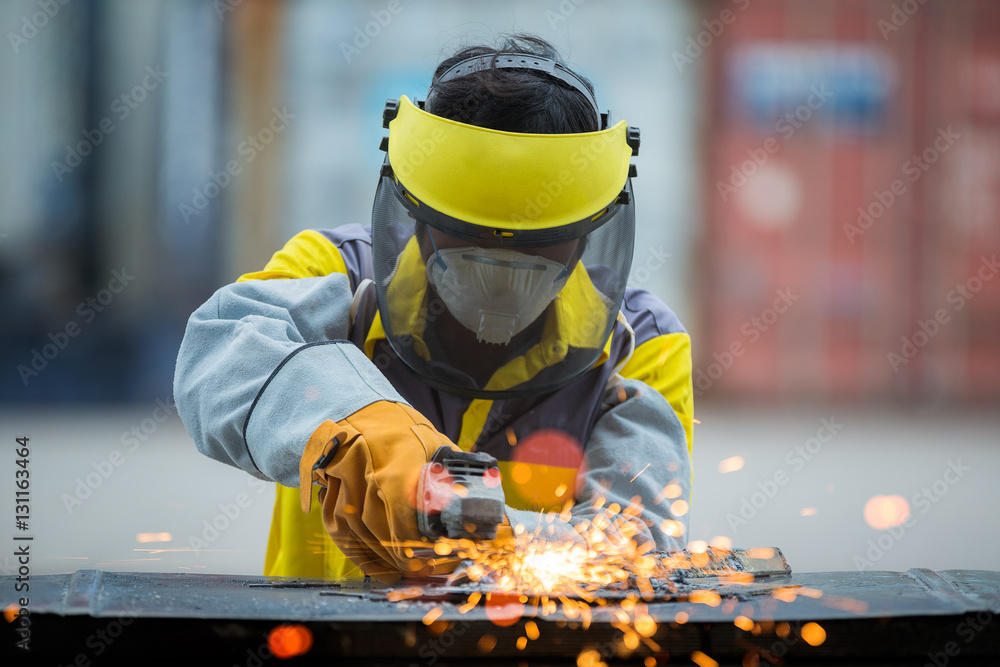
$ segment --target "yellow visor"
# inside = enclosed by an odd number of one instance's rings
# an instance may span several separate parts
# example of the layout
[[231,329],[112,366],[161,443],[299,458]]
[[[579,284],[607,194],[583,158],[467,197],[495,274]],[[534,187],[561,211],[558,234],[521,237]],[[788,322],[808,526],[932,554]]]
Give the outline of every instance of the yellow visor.
[[628,126],[625,120],[599,132],[560,134],[535,134],[504,132],[461,123],[424,112],[403,95],[396,117],[389,124],[388,158],[394,174],[412,205],[425,206],[457,220],[498,230],[530,231],[550,229],[599,218],[620,195],[627,181],[632,150],[627,141]]

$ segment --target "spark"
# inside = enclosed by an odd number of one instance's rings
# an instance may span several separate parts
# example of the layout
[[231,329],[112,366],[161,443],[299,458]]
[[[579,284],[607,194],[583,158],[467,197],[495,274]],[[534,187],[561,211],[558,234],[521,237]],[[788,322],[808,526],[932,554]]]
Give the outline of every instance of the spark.
[[506,436],[509,446],[514,447],[517,443],[517,439],[512,429],[508,427],[505,431]]
[[688,513],[689,505],[686,501],[682,499],[678,499],[673,502],[670,507],[671,513],[675,516],[683,516]]
[[739,615],[734,619],[734,623],[737,627],[746,632],[750,632],[754,626],[754,622],[749,618],[743,615]]
[[477,644],[478,650],[483,653],[490,653],[496,645],[497,641],[496,635],[488,634],[484,634],[479,640]]
[[172,541],[172,535],[168,532],[162,532],[158,533],[138,533],[136,536],[136,540],[141,543],[158,542],[168,542]]
[[268,647],[274,656],[280,659],[288,659],[308,653],[313,644],[312,632],[303,624],[284,624],[275,627],[270,632],[267,639]]
[[769,547],[765,547],[761,548],[752,548],[747,550],[746,554],[748,558],[757,559],[762,559],[766,560],[774,557],[775,553],[774,549]]
[[692,422],[700,425],[702,422],[700,420],[693,418],[692,417]]
[[902,524],[910,518],[910,508],[906,499],[898,495],[874,496],[866,504],[864,510],[864,517],[867,524],[876,530],[882,530]]
[[694,651],[691,655],[691,660],[701,667],[718,667],[719,663],[701,651]]
[[800,510],[800,515],[804,517],[813,516],[818,513],[818,509],[814,507],[805,507]]
[[716,536],[711,539],[710,545],[721,549],[732,549],[732,541],[729,537],[725,536]]
[[826,631],[818,624],[814,622],[810,622],[801,627],[801,636],[810,646],[818,646],[825,642],[826,636]]
[[435,607],[426,613],[422,619],[422,624],[429,626],[443,614],[444,609],[441,607]]
[[668,341],[663,347],[659,355],[658,361],[658,365],[661,366],[665,365],[671,346]]
[[797,596],[796,590],[786,587],[780,587],[772,591],[771,595],[776,599],[788,603],[794,602]]
[[645,471],[651,464],[647,463],[645,467],[630,480],[630,483],[635,481],[635,479]]
[[734,456],[721,460],[718,465],[718,469],[720,473],[724,474],[741,470],[744,466],[744,459],[740,456]]

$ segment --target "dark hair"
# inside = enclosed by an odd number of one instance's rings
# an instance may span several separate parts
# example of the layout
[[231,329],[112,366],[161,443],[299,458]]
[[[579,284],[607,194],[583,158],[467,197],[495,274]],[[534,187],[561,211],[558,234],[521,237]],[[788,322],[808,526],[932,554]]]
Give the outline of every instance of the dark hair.
[[[503,131],[543,134],[588,132],[599,130],[598,121],[591,106],[583,95],[564,82],[543,72],[530,70],[488,68],[440,83],[438,78],[459,61],[475,56],[515,53],[549,58],[565,65],[555,48],[544,39],[531,35],[518,33],[500,37],[499,47],[474,46],[463,49],[439,64],[433,77],[426,104],[427,111],[436,115],[472,125]],[[583,80],[593,94],[593,86],[587,79]]]

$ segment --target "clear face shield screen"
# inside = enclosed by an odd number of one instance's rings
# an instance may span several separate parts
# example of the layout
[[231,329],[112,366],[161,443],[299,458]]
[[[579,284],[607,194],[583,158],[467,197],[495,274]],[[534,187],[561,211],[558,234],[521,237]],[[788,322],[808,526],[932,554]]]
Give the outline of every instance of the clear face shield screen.
[[489,398],[525,396],[554,390],[586,372],[608,355],[607,346],[624,294],[634,243],[634,205],[630,177],[635,171],[629,160],[638,147],[638,130],[621,123],[597,132],[555,135],[509,133],[472,126],[429,114],[405,98],[387,103],[388,150],[372,213],[373,263],[381,326],[394,353],[427,384],[460,395]]

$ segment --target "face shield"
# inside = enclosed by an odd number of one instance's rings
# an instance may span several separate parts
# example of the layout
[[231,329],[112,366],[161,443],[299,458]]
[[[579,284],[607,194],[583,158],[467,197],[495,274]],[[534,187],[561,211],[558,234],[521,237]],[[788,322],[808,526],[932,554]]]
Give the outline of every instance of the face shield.
[[624,293],[633,250],[634,218],[630,159],[638,143],[638,131],[622,122],[597,132],[569,134],[524,134],[486,129],[428,114],[405,97],[387,104],[389,134],[386,157],[374,203],[372,221],[374,274],[379,306],[378,325],[400,359],[430,386],[464,396],[495,399],[546,393],[567,384],[607,358],[611,334]]

